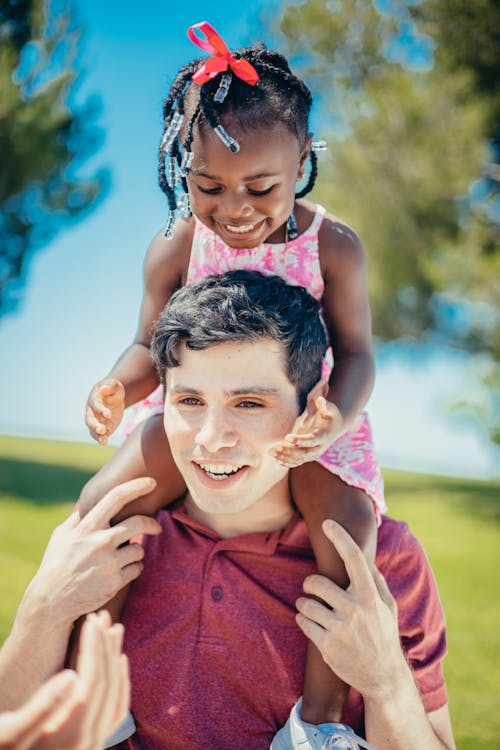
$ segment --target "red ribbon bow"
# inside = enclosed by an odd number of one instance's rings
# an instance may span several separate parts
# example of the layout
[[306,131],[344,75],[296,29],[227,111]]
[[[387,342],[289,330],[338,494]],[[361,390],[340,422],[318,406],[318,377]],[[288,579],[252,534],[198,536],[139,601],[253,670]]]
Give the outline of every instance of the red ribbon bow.
[[[254,86],[260,77],[254,67],[246,59],[236,59],[220,36],[208,22],[201,22],[187,29],[187,35],[192,43],[214,56],[205,61],[191,77],[194,82],[201,85],[230,68],[235,75],[250,85]],[[200,38],[195,32],[198,28],[204,35],[205,39]]]

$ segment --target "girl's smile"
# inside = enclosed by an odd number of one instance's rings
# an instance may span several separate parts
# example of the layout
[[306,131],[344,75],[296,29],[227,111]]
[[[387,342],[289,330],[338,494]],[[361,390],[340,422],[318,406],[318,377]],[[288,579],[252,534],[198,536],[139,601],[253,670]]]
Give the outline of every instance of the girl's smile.
[[193,212],[201,222],[217,233],[227,245],[236,248],[247,248],[256,246],[264,242],[284,242],[284,226],[294,206],[296,182],[302,175],[304,158],[308,153],[308,147],[301,153],[297,139],[282,122],[269,129],[262,128],[242,130],[232,117],[225,127],[240,144],[240,152],[231,154],[210,127],[195,126],[192,148],[195,155],[188,178],[190,199]]

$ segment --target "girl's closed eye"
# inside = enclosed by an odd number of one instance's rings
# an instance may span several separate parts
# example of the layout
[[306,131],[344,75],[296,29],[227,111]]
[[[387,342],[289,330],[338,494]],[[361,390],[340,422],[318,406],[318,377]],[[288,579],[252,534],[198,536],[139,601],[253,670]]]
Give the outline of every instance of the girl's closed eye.
[[269,187],[264,189],[258,190],[254,188],[250,188],[250,187],[247,188],[249,193],[250,194],[254,196],[263,196],[268,194],[272,191],[275,186],[273,185]]
[[217,194],[221,192],[221,188],[219,186],[208,188],[203,186],[199,184],[196,184],[197,189],[202,193],[212,195]]

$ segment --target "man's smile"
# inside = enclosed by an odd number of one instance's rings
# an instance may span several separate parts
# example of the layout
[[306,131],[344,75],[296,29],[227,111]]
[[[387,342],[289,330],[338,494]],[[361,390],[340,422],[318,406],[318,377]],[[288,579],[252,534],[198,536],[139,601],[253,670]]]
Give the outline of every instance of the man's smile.
[[235,482],[239,482],[250,468],[248,464],[242,464],[238,465],[222,463],[216,463],[194,460],[191,462],[199,481],[207,488],[215,488],[219,491],[231,488]]

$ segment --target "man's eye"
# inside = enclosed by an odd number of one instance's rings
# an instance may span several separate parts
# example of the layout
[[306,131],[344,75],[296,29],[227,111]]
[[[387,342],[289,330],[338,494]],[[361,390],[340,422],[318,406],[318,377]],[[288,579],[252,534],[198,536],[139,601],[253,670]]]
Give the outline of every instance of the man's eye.
[[177,402],[183,405],[192,406],[200,405],[202,403],[201,402],[198,398],[194,397],[186,397],[181,399]]
[[269,187],[263,190],[258,190],[250,188],[248,188],[248,192],[252,195],[257,196],[263,196],[268,194],[273,190],[274,186]]
[[221,191],[221,187],[207,188],[200,186],[202,185],[197,185],[198,190],[202,193],[205,194],[214,195],[212,194],[217,194]]
[[246,400],[242,401],[237,404],[238,408],[252,409],[257,408],[263,408],[264,405],[262,403],[250,400]]

